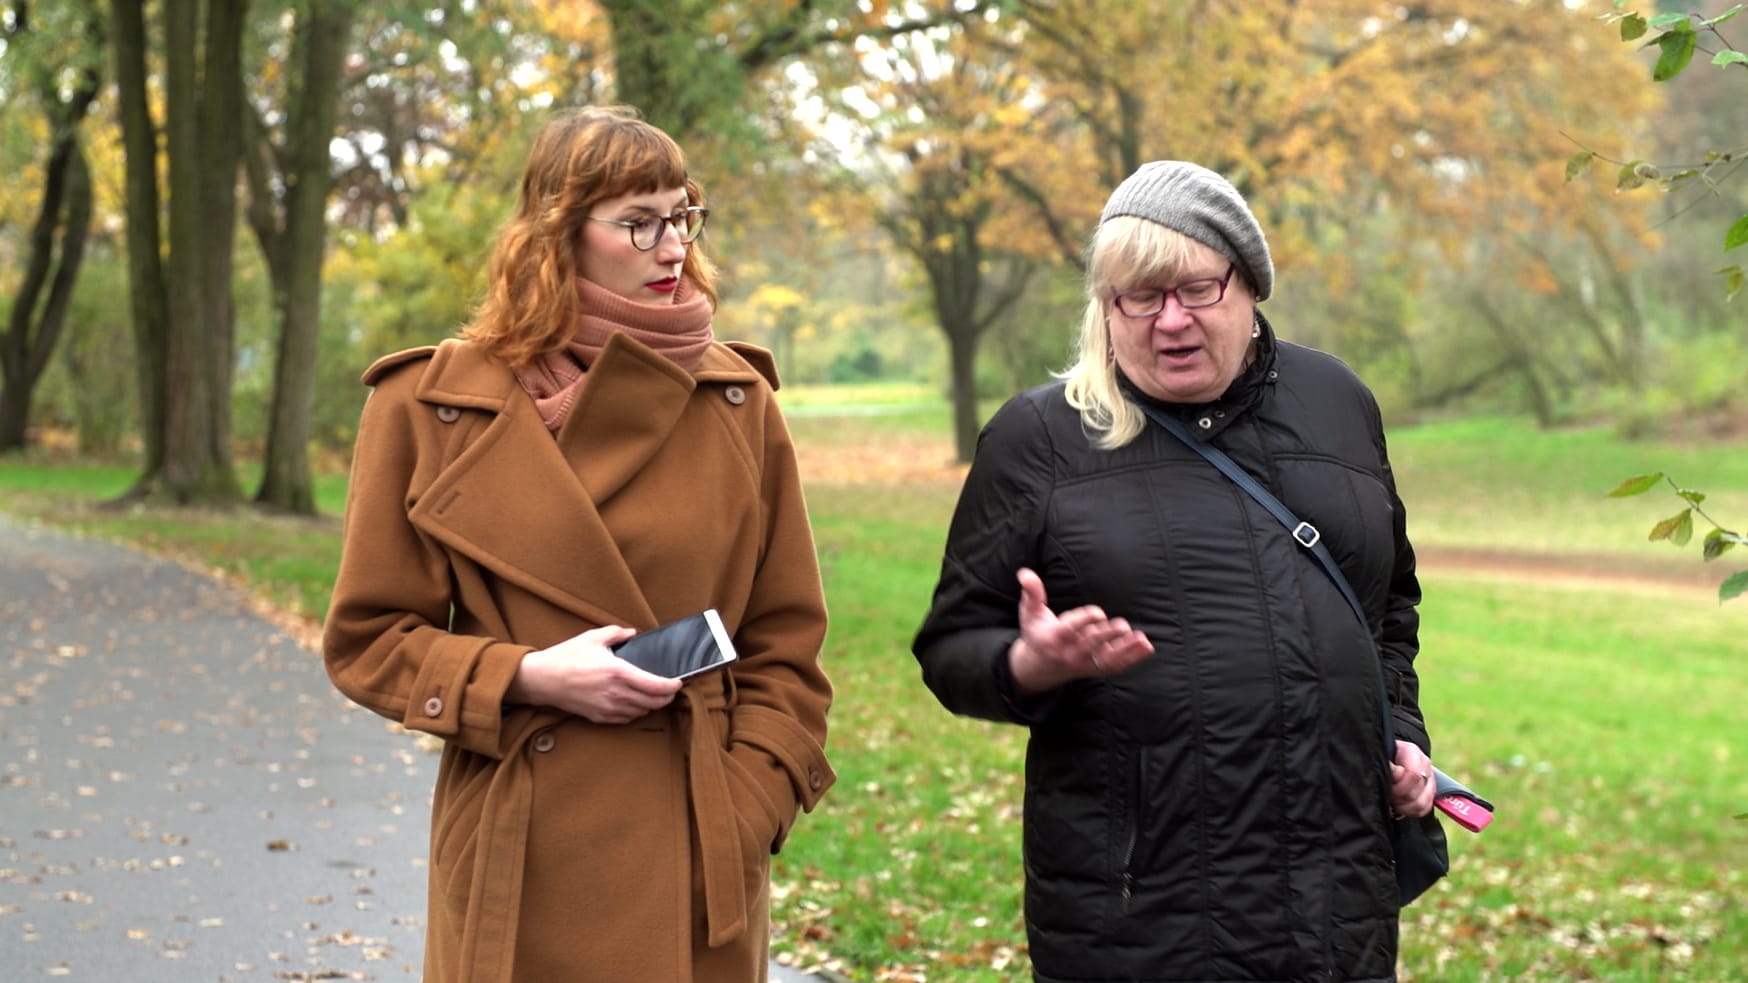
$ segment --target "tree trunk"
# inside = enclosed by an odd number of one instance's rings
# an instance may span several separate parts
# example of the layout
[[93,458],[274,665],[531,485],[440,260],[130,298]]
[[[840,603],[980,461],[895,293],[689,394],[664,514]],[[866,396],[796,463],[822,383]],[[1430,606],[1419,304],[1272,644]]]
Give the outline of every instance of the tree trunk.
[[697,35],[710,6],[695,0],[602,0],[601,7],[608,13],[615,68],[615,89],[617,100],[636,107],[647,121],[681,140],[717,113],[736,103],[745,87],[731,53],[719,43]]
[[953,418],[956,462],[962,464],[969,463],[974,456],[980,423],[977,410],[976,363],[978,337],[964,333],[949,333],[949,339]]
[[943,10],[906,10],[906,20],[869,16],[868,7],[839,0],[767,6],[782,13],[746,19],[731,44],[707,30],[707,18],[721,5],[700,0],[600,0],[598,6],[607,14],[614,60],[614,89],[617,100],[639,108],[645,119],[684,142],[690,135],[737,124],[730,114],[746,92],[748,78],[786,60],[832,44],[850,45],[859,37],[886,39],[976,20],[1000,4],[980,0]]
[[[321,305],[321,274],[326,242],[325,212],[333,182],[329,144],[337,122],[340,77],[353,17],[352,3],[312,0],[295,42],[288,126],[286,131],[283,226],[253,222],[264,252],[269,255],[280,334],[263,477],[254,499],[259,503],[306,516],[316,512],[308,449],[311,432]],[[272,195],[263,182],[256,181],[254,194]]]
[[[957,225],[952,249],[926,260],[937,319],[949,343],[951,394],[956,461],[961,464],[970,463],[975,453],[977,438],[983,421],[980,415],[976,373],[977,357],[981,339],[990,328],[1001,320],[1023,294],[1034,269],[1030,263],[1012,262],[1005,282],[993,281],[985,267],[990,265],[978,240],[983,222],[968,220]],[[993,287],[996,296],[986,302],[984,298]]]
[[1519,376],[1524,386],[1524,394],[1539,428],[1544,430],[1553,426],[1556,419],[1555,402],[1541,371],[1537,354],[1532,345],[1525,342],[1514,329],[1511,320],[1483,298],[1478,296],[1474,304],[1502,348],[1513,356],[1506,360],[1511,372]]
[[[83,120],[99,91],[102,79],[96,69],[88,66],[77,74],[78,84],[64,100],[60,93],[58,73],[45,76],[38,94],[52,127],[49,154],[44,166],[43,197],[29,242],[29,255],[4,333],[0,335],[0,453],[25,447],[34,389],[44,372],[64,330],[68,308],[89,235],[92,210],[92,182],[79,138]],[[100,14],[93,8],[86,10],[85,32],[92,41],[101,45]],[[13,30],[20,32],[31,30],[22,8],[15,15]]]
[[[888,218],[883,223],[896,240],[920,262],[927,276],[936,320],[949,345],[951,394],[956,461],[962,464],[972,461],[981,424],[976,383],[976,360],[980,339],[987,329],[1006,315],[1026,289],[1034,267],[1020,260],[1008,264],[1008,276],[998,283],[985,268],[992,265],[980,239],[994,207],[988,204],[969,210],[953,208],[964,174],[983,169],[983,161],[963,157],[956,166],[918,175],[919,184],[906,203],[909,219]],[[989,288],[994,288],[994,298],[985,299]]]
[[142,0],[110,0],[110,28],[114,55],[125,164],[126,245],[131,319],[135,339],[140,425],[144,453],[140,477],[123,498],[136,498],[154,484],[164,465],[168,324],[168,303],[162,259],[156,135],[147,97],[146,38]]
[[45,171],[44,197],[31,239],[31,255],[4,334],[0,336],[0,452],[22,449],[26,445],[32,395],[64,329],[69,301],[87,243],[92,210],[91,182],[76,128],[95,93],[94,85],[73,118],[55,139]]
[[0,387],[0,453],[21,449],[26,446],[28,431],[27,426],[31,404],[29,391],[7,379]]
[[208,0],[203,44],[198,0],[164,0],[165,43],[171,53],[201,51],[200,59],[173,56],[166,59],[167,148],[169,161],[169,316],[166,355],[165,457],[160,489],[177,504],[227,504],[242,498],[232,462],[230,416],[234,322],[231,291],[236,210],[236,179],[242,118],[240,53],[243,4],[240,0]]

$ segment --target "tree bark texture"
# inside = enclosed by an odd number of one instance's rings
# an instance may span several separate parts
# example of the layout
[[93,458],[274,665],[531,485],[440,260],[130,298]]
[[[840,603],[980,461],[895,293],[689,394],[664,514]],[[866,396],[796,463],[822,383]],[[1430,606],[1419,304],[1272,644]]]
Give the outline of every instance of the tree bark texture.
[[263,143],[254,159],[283,159],[283,210],[272,209],[270,184],[252,179],[253,226],[268,259],[280,329],[263,477],[254,499],[259,503],[299,514],[314,515],[316,510],[308,450],[311,432],[322,292],[321,272],[327,242],[325,213],[334,179],[329,145],[336,129],[341,72],[354,15],[353,5],[345,0],[310,0],[294,41],[285,147],[275,148],[265,141],[265,127],[250,128],[262,133]]
[[[984,162],[962,157],[950,166],[926,165],[915,171],[916,185],[907,195],[906,214],[885,220],[888,231],[922,266],[927,277],[936,320],[948,342],[956,458],[959,463],[970,463],[980,427],[975,369],[978,346],[984,332],[1006,314],[1023,294],[1032,272],[1029,265],[1016,266],[1004,283],[990,279],[986,267],[990,258],[981,238],[993,212],[990,203],[968,209],[955,207],[963,174],[980,169]],[[921,155],[912,155],[913,166],[924,163]],[[985,298],[985,289],[995,287],[994,296]]]
[[161,479],[162,490],[178,504],[233,502],[241,497],[231,452],[230,401],[234,339],[232,281],[237,172],[242,128],[240,47],[244,5],[240,0],[208,0],[203,33],[199,0],[165,0],[163,9],[166,58],[166,120],[169,184],[168,326],[166,352],[165,458]]
[[132,497],[161,472],[164,462],[168,324],[168,303],[162,258],[156,134],[147,96],[147,39],[142,0],[110,0],[110,24],[125,161],[126,248],[131,318],[135,342],[143,457],[141,478],[127,496]]
[[[68,307],[89,236],[92,212],[92,191],[89,170],[79,138],[83,120],[98,93],[102,78],[90,67],[79,73],[79,84],[64,101],[59,97],[54,73],[45,74],[39,95],[54,128],[44,172],[43,198],[29,241],[29,254],[4,333],[0,333],[0,452],[22,449],[26,444],[34,389],[48,364],[66,324]],[[100,29],[94,9],[87,24],[87,33],[100,43]],[[20,13],[15,29],[28,30]]]
[[608,12],[615,60],[615,89],[618,100],[637,108],[648,121],[680,140],[721,104],[732,104],[741,94],[738,86],[707,84],[699,77],[731,64],[724,60],[705,68],[704,61],[722,58],[713,46],[692,50],[694,39],[690,35],[707,11],[692,0],[602,0],[601,7]]
[[33,392],[64,330],[69,302],[88,238],[92,211],[92,192],[88,168],[75,129],[67,128],[55,140],[46,169],[44,199],[32,233],[30,258],[4,334],[0,339],[0,453],[25,447]]

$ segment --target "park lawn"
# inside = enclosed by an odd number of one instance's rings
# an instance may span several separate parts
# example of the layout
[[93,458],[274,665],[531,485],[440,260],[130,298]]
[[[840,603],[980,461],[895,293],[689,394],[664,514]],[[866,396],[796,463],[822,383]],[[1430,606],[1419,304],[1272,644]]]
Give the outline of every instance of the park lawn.
[[[103,539],[130,544],[246,586],[257,597],[295,619],[312,625],[324,617],[340,552],[339,517],[344,505],[345,476],[333,474],[318,477],[314,494],[323,517],[313,519],[276,515],[245,507],[227,510],[166,508],[110,504],[129,489],[138,475],[137,468],[126,464],[16,455],[0,457],[0,510]],[[253,488],[254,474],[245,471],[245,488]]]
[[1742,640],[1748,629],[1748,606],[1721,607],[1705,588],[1628,592],[1459,576],[1429,581],[1423,612],[1422,692],[1443,768],[1468,778],[1500,805],[1499,820],[1478,836],[1450,825],[1455,876],[1408,912],[1404,927],[1405,980],[1738,980],[1748,962],[1748,910],[1741,903],[1748,846],[1748,800],[1740,708],[1748,697]]
[[[1405,913],[1402,955],[1404,981],[1737,979],[1748,960],[1748,912],[1740,903],[1748,823],[1732,818],[1748,809],[1738,709],[1748,697],[1748,676],[1741,667],[1748,606],[1719,606],[1707,587],[1633,590],[1449,572],[1426,578],[1421,672],[1440,763],[1495,800],[1501,817],[1479,837],[1449,825],[1456,874]],[[931,591],[954,486],[940,484],[816,485],[809,491],[834,617],[826,658],[838,689],[831,748],[841,781],[818,814],[805,818],[775,869],[786,914],[777,949],[860,980],[999,981],[1025,979],[1018,848],[1024,732],[946,715],[922,686],[907,646]]]
[[[1668,543],[1650,543],[1645,536],[1658,520],[1676,513],[1684,504],[1664,485],[1637,497],[1617,499],[1606,495],[1628,478],[1657,471],[1667,472],[1682,485],[1708,494],[1703,507],[1725,526],[1738,529],[1748,526],[1748,446],[1623,441],[1605,426],[1572,427],[1550,432],[1537,431],[1522,421],[1480,418],[1430,423],[1390,433],[1389,453],[1408,512],[1411,537],[1420,545],[1500,547],[1555,554],[1612,554],[1655,564],[1699,557],[1697,535],[1688,554],[1677,553]],[[1711,527],[1699,524],[1700,535]]]
[[[1530,980],[1709,981],[1739,978],[1748,962],[1748,911],[1740,901],[1748,842],[1748,800],[1738,708],[1748,701],[1748,676],[1741,669],[1748,600],[1720,607],[1706,587],[1646,589],[1441,567],[1426,570],[1421,671],[1440,764],[1497,801],[1501,817],[1479,837],[1450,826],[1455,874],[1404,914],[1404,981]],[[803,965],[826,965],[855,980],[1000,981],[1028,979],[1020,905],[1019,816],[1023,731],[948,716],[921,684],[907,645],[929,598],[960,471],[950,464],[945,410],[897,393],[874,409],[841,410],[842,397],[797,393],[791,423],[801,451],[832,619],[825,658],[838,690],[830,749],[840,781],[815,814],[803,818],[774,868],[776,952]],[[1393,432],[1390,445],[1417,542],[1424,547],[1479,546],[1699,565],[1698,549],[1643,543],[1650,523],[1675,510],[1675,498],[1605,499],[1602,494],[1630,475],[1661,469],[1714,495],[1720,521],[1743,521],[1748,464],[1741,451],[1624,444],[1599,429],[1546,434],[1507,420],[1434,424]],[[94,507],[128,487],[132,470],[26,458],[0,458],[0,508],[215,567],[311,620],[321,617],[334,569],[343,478],[326,478],[317,495],[329,517],[313,522],[236,512],[192,513]]]

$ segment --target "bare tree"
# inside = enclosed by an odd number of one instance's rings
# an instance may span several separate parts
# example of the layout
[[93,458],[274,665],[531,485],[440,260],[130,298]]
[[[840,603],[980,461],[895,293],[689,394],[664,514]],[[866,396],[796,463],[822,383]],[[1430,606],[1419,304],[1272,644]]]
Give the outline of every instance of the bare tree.
[[[88,3],[75,4],[66,11],[77,18],[84,37],[75,50],[51,53],[32,43],[40,34],[28,3],[13,3],[4,36],[8,58],[25,63],[20,75],[49,118],[51,134],[44,169],[43,196],[32,230],[24,273],[0,340],[0,452],[25,447],[33,393],[65,327],[69,302],[88,238],[92,211],[92,191],[89,170],[80,140],[82,123],[100,88],[101,72],[89,52],[102,49],[101,13]],[[72,68],[77,82],[65,92],[59,78],[63,68]]]

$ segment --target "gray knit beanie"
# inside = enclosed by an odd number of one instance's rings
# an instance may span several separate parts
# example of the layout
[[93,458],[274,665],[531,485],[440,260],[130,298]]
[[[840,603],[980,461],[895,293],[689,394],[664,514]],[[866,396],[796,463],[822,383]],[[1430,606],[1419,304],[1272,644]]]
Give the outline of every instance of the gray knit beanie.
[[1202,166],[1182,161],[1153,161],[1143,165],[1116,188],[1101,213],[1100,224],[1116,216],[1132,216],[1156,222],[1201,242],[1232,261],[1254,289],[1258,301],[1266,300],[1272,291],[1273,268],[1263,231],[1240,193],[1224,177]]

